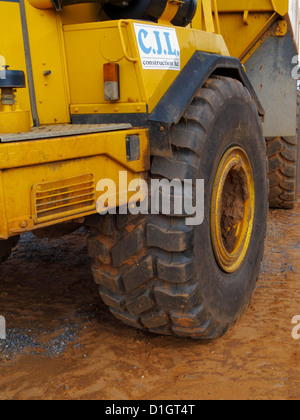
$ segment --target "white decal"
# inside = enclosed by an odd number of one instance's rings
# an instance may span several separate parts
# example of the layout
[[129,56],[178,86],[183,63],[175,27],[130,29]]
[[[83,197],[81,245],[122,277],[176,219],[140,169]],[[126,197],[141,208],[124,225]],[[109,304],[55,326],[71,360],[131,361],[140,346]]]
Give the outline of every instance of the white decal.
[[143,69],[160,69],[180,71],[180,50],[177,36],[175,28],[171,28],[134,23],[134,26],[142,65]]

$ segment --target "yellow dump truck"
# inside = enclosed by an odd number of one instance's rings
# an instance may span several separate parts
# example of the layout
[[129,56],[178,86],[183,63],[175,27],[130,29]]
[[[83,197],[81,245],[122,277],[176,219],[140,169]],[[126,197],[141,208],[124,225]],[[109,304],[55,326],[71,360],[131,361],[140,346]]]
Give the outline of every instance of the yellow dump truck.
[[88,243],[93,273],[103,301],[117,318],[130,326],[155,333],[200,339],[213,339],[223,335],[244,311],[254,290],[263,254],[269,204],[282,208],[292,207],[297,200],[299,171],[297,91],[298,64],[297,55],[298,2],[283,0],[0,0],[0,194],[0,261],[8,258],[20,235],[30,231],[39,236],[64,235],[82,225],[91,231]]

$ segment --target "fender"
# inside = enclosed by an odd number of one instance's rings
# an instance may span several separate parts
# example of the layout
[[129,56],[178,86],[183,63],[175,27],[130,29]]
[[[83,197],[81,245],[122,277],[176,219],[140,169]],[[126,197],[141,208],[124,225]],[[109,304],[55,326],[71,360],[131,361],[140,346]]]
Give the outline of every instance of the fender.
[[151,154],[161,156],[171,156],[171,144],[169,136],[170,129],[172,124],[177,124],[183,116],[197,94],[209,78],[213,75],[226,76],[239,80],[248,90],[252,97],[257,108],[258,115],[263,119],[265,112],[247,75],[239,59],[231,57],[224,56],[197,51],[192,57],[149,116],[149,124],[151,133],[150,137],[151,147]]
[[150,121],[162,122],[168,124],[177,124],[183,116],[189,106],[199,91],[203,86],[210,76],[215,75],[231,77],[240,81],[249,91],[256,105],[259,114],[262,118],[265,113],[263,108],[246,74],[240,61],[236,58],[229,57],[197,51],[192,57],[152,112],[149,117]]

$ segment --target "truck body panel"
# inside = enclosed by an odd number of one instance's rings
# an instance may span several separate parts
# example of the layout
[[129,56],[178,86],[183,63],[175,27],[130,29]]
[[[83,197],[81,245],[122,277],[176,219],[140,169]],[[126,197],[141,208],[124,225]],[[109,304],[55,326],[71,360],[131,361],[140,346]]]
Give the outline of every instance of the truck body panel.
[[[125,204],[132,194],[126,195],[125,203],[119,197],[120,185],[119,172],[127,171],[126,187],[121,189],[121,194],[133,179],[143,179],[150,166],[149,138],[147,130],[111,126],[97,128],[96,132],[89,133],[89,125],[86,129],[86,134],[82,134],[82,127],[60,127],[60,132],[53,126],[54,138],[51,137],[51,126],[43,129],[44,133],[39,140],[15,141],[7,141],[0,146],[0,187],[2,196],[0,213],[0,238],[4,239],[25,232],[95,213],[97,210],[96,203],[102,191],[97,191],[97,182],[102,179],[109,179],[114,181],[117,188],[115,197],[110,197],[117,206]],[[130,137],[138,137],[140,142],[140,157],[131,162],[126,153],[126,143]]]
[[291,59],[297,55],[291,32],[288,30],[287,34],[283,37],[269,36],[253,54],[249,58],[245,64],[247,74],[266,112],[263,125],[264,129],[264,134],[266,138],[277,137],[289,137],[296,136],[297,130],[297,113],[296,109],[297,99],[297,80],[292,77],[293,68],[298,64]]

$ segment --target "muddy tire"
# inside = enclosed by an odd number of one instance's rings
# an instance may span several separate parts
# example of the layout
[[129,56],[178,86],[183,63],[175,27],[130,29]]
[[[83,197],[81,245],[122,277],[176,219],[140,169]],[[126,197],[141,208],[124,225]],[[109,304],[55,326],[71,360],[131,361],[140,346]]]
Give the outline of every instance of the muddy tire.
[[[186,226],[186,215],[178,216],[155,215],[123,216],[92,216],[89,220],[91,235],[89,239],[89,253],[93,260],[93,272],[96,283],[100,285],[100,295],[115,317],[130,326],[154,333],[207,340],[219,337],[238,319],[245,309],[252,295],[260,269],[264,248],[268,202],[266,147],[257,110],[247,90],[237,81],[223,77],[211,78],[195,99],[178,125],[173,126],[171,132],[173,156],[169,158],[153,157],[152,161],[151,178],[181,179],[205,180],[205,221],[199,226]],[[211,232],[211,207],[213,187],[218,168],[223,156],[233,147],[248,154],[253,171],[255,206],[253,227],[247,252],[239,268],[230,273],[220,268],[212,245]],[[237,184],[236,188],[242,190]]]
[[279,137],[266,139],[267,143],[267,151],[269,162],[269,180],[270,184],[269,199],[270,207],[280,209],[293,209],[299,197],[300,185],[300,132],[299,127],[300,111],[300,94],[298,91],[297,100],[297,135],[294,137]]
[[2,263],[6,261],[10,256],[14,247],[16,246],[19,240],[19,236],[15,237],[14,237],[7,239],[9,240],[0,240],[0,263]]

